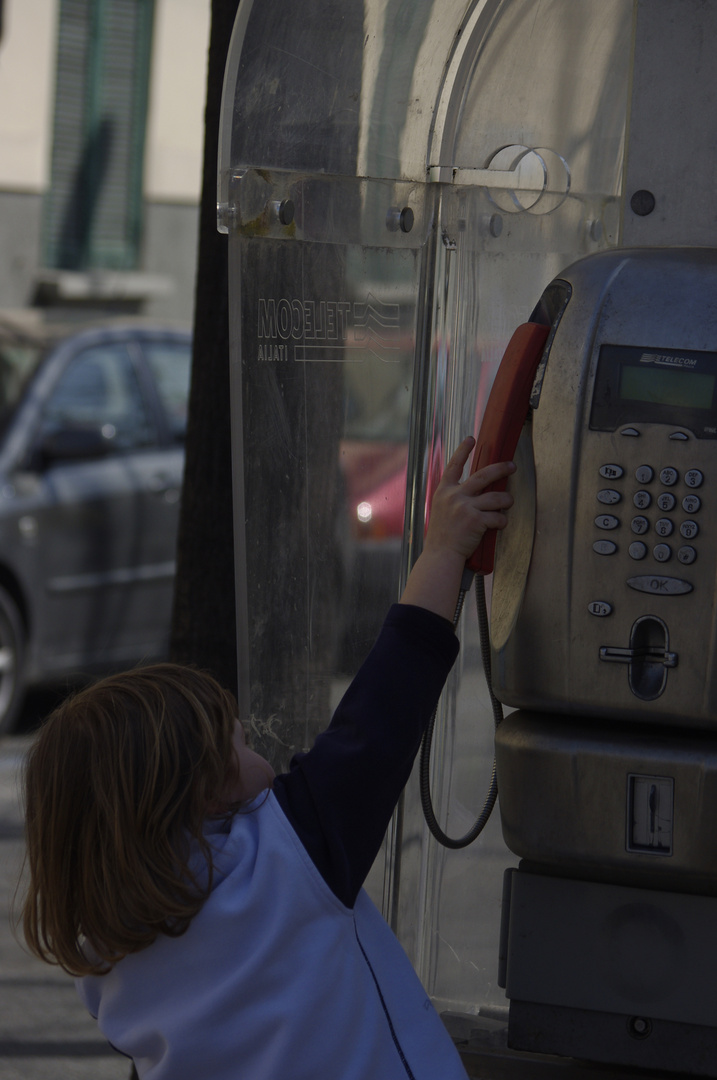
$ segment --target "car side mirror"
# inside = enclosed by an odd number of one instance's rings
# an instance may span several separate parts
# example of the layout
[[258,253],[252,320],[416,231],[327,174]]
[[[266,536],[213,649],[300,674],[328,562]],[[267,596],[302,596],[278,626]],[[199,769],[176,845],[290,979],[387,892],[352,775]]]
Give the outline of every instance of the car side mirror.
[[112,450],[113,439],[108,437],[98,428],[60,428],[43,435],[37,448],[37,461],[40,468],[45,468],[54,463],[97,459],[104,456]]

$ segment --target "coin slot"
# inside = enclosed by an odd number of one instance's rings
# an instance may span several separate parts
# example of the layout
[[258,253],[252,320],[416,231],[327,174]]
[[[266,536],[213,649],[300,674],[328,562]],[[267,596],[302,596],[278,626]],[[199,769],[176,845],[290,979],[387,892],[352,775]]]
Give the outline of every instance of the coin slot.
[[674,808],[674,780],[670,777],[628,774],[627,851],[660,855],[670,855],[672,851]]
[[669,635],[667,625],[657,616],[643,616],[634,623],[631,632],[628,646],[601,646],[599,655],[602,662],[626,664],[628,668],[628,681],[631,692],[637,697],[646,701],[654,700],[662,694],[666,685],[668,670],[677,666],[678,658],[677,654],[669,650]]
[[633,655],[628,671],[629,682],[632,693],[643,700],[654,700],[662,694],[666,684],[668,668],[665,661],[669,654],[669,637],[666,624],[658,617],[646,616],[635,622],[631,631],[630,646]]

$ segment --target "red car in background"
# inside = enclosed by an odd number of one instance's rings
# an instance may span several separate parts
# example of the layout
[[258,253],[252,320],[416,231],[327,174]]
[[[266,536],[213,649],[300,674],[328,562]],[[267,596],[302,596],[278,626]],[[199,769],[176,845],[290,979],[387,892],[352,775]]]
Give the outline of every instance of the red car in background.
[[[342,652],[342,667],[351,672],[370,648],[381,626],[388,606],[398,599],[401,580],[401,564],[407,483],[408,442],[389,438],[365,439],[356,437],[343,439],[340,452],[350,537],[346,569],[349,583]],[[477,431],[499,362],[497,356],[495,361],[481,364],[474,427]],[[443,442],[440,437],[432,444],[427,496],[428,508],[445,466]]]

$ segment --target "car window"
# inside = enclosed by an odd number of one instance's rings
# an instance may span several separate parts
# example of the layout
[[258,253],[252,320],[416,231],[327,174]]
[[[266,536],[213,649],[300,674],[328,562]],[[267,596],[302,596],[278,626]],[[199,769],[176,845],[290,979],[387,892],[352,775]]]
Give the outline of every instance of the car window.
[[187,413],[187,404],[189,389],[191,354],[191,343],[181,341],[143,341],[143,350],[155,380],[166,414],[171,434],[174,440],[182,442],[186,436]]
[[121,343],[88,347],[73,358],[58,381],[44,410],[43,429],[45,433],[65,428],[100,429],[105,437],[112,440],[113,447],[121,451],[156,444],[157,436],[144,402],[135,370],[126,346]]

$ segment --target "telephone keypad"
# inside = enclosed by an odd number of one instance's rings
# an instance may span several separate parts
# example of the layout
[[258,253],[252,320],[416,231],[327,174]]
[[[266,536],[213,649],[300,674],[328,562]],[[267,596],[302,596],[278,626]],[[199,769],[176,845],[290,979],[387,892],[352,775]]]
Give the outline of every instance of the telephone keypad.
[[[622,491],[612,487],[599,489],[596,495],[598,502],[605,506],[617,506],[623,499],[632,497],[633,504],[638,510],[647,511],[655,502],[662,514],[669,514],[679,506],[690,518],[682,521],[664,515],[653,522],[642,513],[630,518],[630,530],[634,535],[642,536],[653,528],[658,537],[666,538],[678,532],[683,540],[692,541],[699,535],[699,523],[691,518],[703,507],[700,497],[691,493],[679,499],[672,491],[662,491],[653,495],[641,486],[636,492]],[[674,467],[666,466],[656,469],[647,463],[635,468],[634,475],[639,485],[648,485],[657,476],[664,487],[673,487],[681,481],[689,488],[695,489],[702,486],[705,478],[702,470],[694,468],[686,470],[683,475]],[[665,563],[674,557],[683,565],[691,565],[697,558],[697,549],[687,542],[675,551],[668,543],[657,543],[650,552],[657,563]],[[624,467],[614,462],[608,462],[598,468],[602,479],[618,480],[625,475]],[[594,519],[596,528],[609,531],[618,529],[623,521],[614,514],[601,514]],[[648,545],[639,540],[635,540],[628,545],[628,556],[637,561],[645,559],[648,554]],[[592,549],[598,554],[606,556],[616,554],[620,546],[611,540],[596,540]]]

